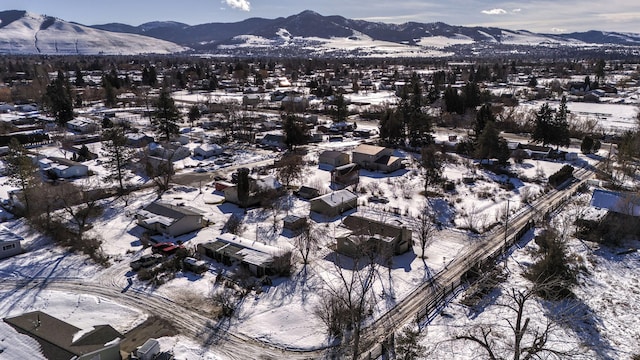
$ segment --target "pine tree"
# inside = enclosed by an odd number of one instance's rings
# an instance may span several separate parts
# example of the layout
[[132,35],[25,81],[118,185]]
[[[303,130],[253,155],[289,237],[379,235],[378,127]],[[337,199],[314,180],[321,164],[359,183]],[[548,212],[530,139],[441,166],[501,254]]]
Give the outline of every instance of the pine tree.
[[74,118],[73,109],[73,102],[69,85],[67,80],[62,71],[58,71],[57,78],[47,86],[43,101],[43,104],[46,110],[55,117],[57,122],[61,125],[65,125],[66,123]]
[[387,109],[382,116],[379,123],[380,132],[380,136],[382,140],[389,144],[400,144],[403,138],[402,125],[402,120],[398,114],[398,112],[392,109]]
[[156,103],[156,110],[154,116],[153,123],[156,127],[158,133],[168,141],[171,139],[172,135],[178,134],[179,130],[179,127],[177,123],[181,117],[180,113],[175,104],[168,90],[164,89],[160,93],[159,97]]
[[291,149],[298,145],[303,145],[308,143],[309,135],[309,130],[304,121],[305,120],[293,114],[285,115],[283,126],[283,130],[285,137],[285,143],[289,149]]
[[489,121],[485,126],[480,136],[479,136],[476,148],[476,157],[480,159],[490,159],[494,157],[498,154],[498,149],[499,135],[497,130],[493,121]]
[[124,129],[120,127],[116,127],[106,130],[103,134],[104,138],[103,147],[103,155],[105,158],[105,168],[110,172],[104,179],[107,181],[118,181],[120,191],[123,192],[124,188],[124,170],[126,166],[130,164],[133,157],[133,150],[126,146],[126,138],[124,135]]
[[201,117],[201,113],[198,106],[197,105],[193,105],[189,110],[188,117],[192,128],[194,123],[194,122],[200,118]]
[[474,131],[476,138],[480,136],[480,135],[484,129],[486,124],[490,122],[495,122],[496,120],[491,108],[491,104],[484,104],[479,110],[476,116],[476,121]]
[[552,127],[552,123],[554,116],[554,111],[550,108],[548,103],[544,103],[536,114],[535,126],[534,131],[532,135],[532,140],[536,142],[541,142],[545,146],[553,141]]
[[32,161],[24,147],[20,144],[16,138],[11,138],[9,145],[9,151],[5,159],[6,168],[8,175],[8,184],[18,188],[22,193],[25,209],[25,214],[30,216],[31,204],[33,196],[32,191],[36,186],[38,182],[37,172],[38,168]]
[[567,108],[567,101],[565,96],[563,96],[559,107],[553,119],[551,135],[552,135],[552,141],[549,143],[559,146],[568,146],[570,143],[570,139],[569,128],[567,118],[568,111]]

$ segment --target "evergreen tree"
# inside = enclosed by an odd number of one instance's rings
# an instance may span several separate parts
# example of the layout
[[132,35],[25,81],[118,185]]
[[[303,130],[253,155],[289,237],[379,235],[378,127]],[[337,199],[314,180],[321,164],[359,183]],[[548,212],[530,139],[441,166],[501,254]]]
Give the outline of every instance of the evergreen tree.
[[153,123],[156,127],[157,132],[168,141],[171,139],[172,135],[178,134],[179,130],[178,122],[181,117],[180,113],[175,104],[168,90],[164,88],[160,93],[159,97],[156,103],[156,109],[153,120]]
[[124,188],[124,170],[126,166],[130,164],[133,158],[133,150],[126,145],[126,139],[123,127],[113,127],[103,132],[103,137],[105,141],[103,143],[103,152],[102,154],[105,158],[105,168],[110,172],[105,178],[106,181],[118,181],[120,191],[123,192]]
[[444,164],[442,153],[437,149],[435,145],[430,145],[422,148],[421,153],[420,166],[422,170],[424,190],[425,197],[426,195],[427,197],[429,185],[436,184],[441,181]]
[[117,104],[117,99],[114,88],[113,87],[110,81],[103,81],[103,85],[105,93],[105,106],[110,107],[115,107]]
[[290,150],[296,146],[307,144],[309,139],[309,130],[305,123],[304,119],[292,114],[284,115],[283,131],[285,136],[285,143]]
[[196,105],[192,105],[189,110],[188,116],[189,122],[190,120],[191,127],[193,127],[194,122],[200,118],[201,117],[201,113],[198,106]]
[[563,96],[561,102],[560,106],[555,114],[553,123],[552,124],[552,141],[549,143],[559,146],[568,146],[570,143],[570,139],[569,128],[567,118],[568,111],[567,108],[567,101],[565,96]]
[[237,170],[238,177],[237,190],[238,196],[238,200],[242,208],[246,208],[248,203],[250,191],[250,187],[249,170],[248,168],[241,168]]
[[495,122],[496,120],[491,108],[491,104],[484,104],[479,110],[476,116],[476,121],[474,131],[476,138],[480,136],[480,135],[484,129],[486,124],[490,122]]
[[342,122],[346,122],[348,114],[348,109],[346,101],[343,94],[339,93],[335,96],[334,103],[334,122],[338,123]]
[[57,122],[61,125],[65,125],[66,123],[74,118],[73,109],[73,102],[70,88],[67,80],[62,71],[58,71],[57,78],[52,83],[47,86],[43,101],[43,104],[46,110],[55,117]]
[[30,215],[32,200],[35,200],[32,191],[36,186],[38,177],[37,171],[38,169],[29,156],[25,148],[19,142],[16,138],[11,138],[9,145],[9,150],[5,160],[6,168],[8,176],[8,184],[18,188],[21,192],[24,203],[26,215]]
[[476,148],[475,153],[476,157],[480,159],[490,159],[496,156],[498,152],[497,146],[499,139],[499,134],[492,120],[485,125],[483,130],[478,139]]
[[451,113],[456,113],[460,115],[464,114],[465,110],[463,98],[458,94],[458,91],[450,86],[448,86],[444,92],[444,98],[446,110]]
[[76,67],[75,74],[75,86],[79,87],[83,87],[85,85],[84,76],[80,68],[78,67]]
[[398,116],[398,112],[392,109],[387,109],[382,116],[379,123],[380,132],[380,136],[382,140],[389,144],[399,144],[403,141],[402,123],[402,119]]
[[548,103],[544,103],[541,107],[536,114],[535,127],[532,136],[532,140],[536,142],[541,142],[545,146],[553,141],[553,135],[552,133],[553,129],[552,124],[554,116],[554,110],[550,108]]

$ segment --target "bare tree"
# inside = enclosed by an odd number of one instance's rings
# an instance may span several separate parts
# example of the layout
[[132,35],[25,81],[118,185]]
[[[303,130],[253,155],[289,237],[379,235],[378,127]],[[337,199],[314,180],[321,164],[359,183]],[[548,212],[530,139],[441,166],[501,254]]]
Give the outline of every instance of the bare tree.
[[302,156],[298,154],[291,152],[287,152],[278,160],[276,164],[277,168],[277,176],[278,180],[284,184],[287,189],[290,185],[293,181],[294,182],[303,178],[304,174],[303,170],[304,168],[304,162]]
[[570,355],[567,351],[556,349],[551,346],[549,339],[557,324],[548,318],[542,326],[535,326],[526,314],[526,304],[534,295],[536,291],[511,289],[507,294],[507,301],[498,305],[507,309],[511,316],[506,317],[501,320],[507,324],[508,334],[497,331],[497,324],[479,326],[455,336],[456,340],[471,341],[485,351],[489,359],[494,360],[510,358],[514,360],[525,360],[545,358],[564,358]]
[[[363,321],[373,300],[371,293],[377,273],[377,262],[372,260],[374,257],[371,252],[366,256],[351,258],[351,261],[346,261],[342,255],[335,254],[334,261],[337,278],[334,282],[327,282],[326,287],[327,295],[337,303],[331,304],[334,309],[341,309],[345,311],[345,320],[346,329],[350,329],[350,338],[344,340],[350,340],[350,347],[352,359],[357,360],[360,354],[360,342],[362,326]],[[363,255],[372,249],[363,249]]]
[[420,211],[416,220],[416,227],[419,243],[421,250],[421,258],[425,259],[426,248],[432,241],[433,237],[438,230],[434,224],[434,215],[427,200]]
[[77,232],[78,238],[81,242],[84,232],[88,227],[88,223],[90,219],[100,214],[102,209],[99,203],[100,195],[99,197],[100,190],[94,182],[89,180],[81,185],[77,185],[70,183],[63,183],[54,188],[54,201],[59,202],[64,213],[71,218],[71,222]]
[[316,234],[316,230],[311,223],[307,222],[302,231],[299,235],[295,237],[294,242],[295,246],[298,250],[301,256],[306,270],[306,266],[308,263],[309,256],[312,250],[317,246],[318,242],[318,238]]
[[25,215],[30,216],[32,203],[37,195],[33,190],[39,182],[37,175],[38,168],[29,156],[27,150],[19,142],[16,138],[11,138],[9,145],[9,151],[5,159],[6,168],[8,176],[8,184],[19,188],[24,204],[24,209]]

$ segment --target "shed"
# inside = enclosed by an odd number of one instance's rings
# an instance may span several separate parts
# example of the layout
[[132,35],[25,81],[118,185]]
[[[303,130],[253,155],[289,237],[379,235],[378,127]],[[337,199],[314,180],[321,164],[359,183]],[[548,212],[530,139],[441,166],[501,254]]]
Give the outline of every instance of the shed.
[[357,208],[357,195],[349,190],[343,189],[312,199],[311,200],[310,211],[315,212],[330,217],[335,217],[346,211]]
[[160,351],[160,345],[157,339],[150,338],[141,346],[136,350],[136,356],[141,360],[153,360]]
[[294,215],[287,215],[283,220],[283,228],[288,229],[293,231],[297,231],[301,229],[306,225],[307,221],[306,217],[301,217]]
[[349,154],[338,151],[327,150],[319,154],[318,163],[321,164],[325,164],[333,167],[337,167],[348,164],[350,160]]
[[23,238],[17,235],[6,228],[0,225],[0,259],[6,258],[20,254],[22,252],[21,243]]

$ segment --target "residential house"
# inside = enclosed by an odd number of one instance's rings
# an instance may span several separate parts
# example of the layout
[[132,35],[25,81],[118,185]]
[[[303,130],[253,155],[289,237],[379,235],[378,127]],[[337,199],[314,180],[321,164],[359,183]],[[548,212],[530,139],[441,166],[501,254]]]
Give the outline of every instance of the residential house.
[[38,160],[38,164],[41,171],[45,173],[52,178],[60,178],[65,179],[83,177],[88,175],[88,166],[78,162],[63,158],[57,157],[49,157]]
[[392,172],[402,168],[402,159],[393,155],[393,149],[371,145],[365,144],[361,144],[352,151],[352,162],[357,164],[364,169],[374,171]]
[[0,225],[0,259],[11,257],[22,253],[21,242],[23,238],[17,235],[6,228]]
[[154,142],[154,137],[141,133],[125,133],[127,147],[128,146],[134,148],[141,148],[146,146],[153,142]]
[[343,189],[311,199],[310,204],[310,211],[329,217],[336,217],[346,211],[357,208],[357,195],[349,190]]
[[360,256],[368,250],[372,250],[381,254],[396,255],[402,254],[410,250],[413,243],[412,238],[412,232],[403,221],[398,218],[384,221],[375,220],[363,214],[352,214],[343,220],[341,225],[347,231],[340,231],[336,238],[336,251],[349,256]]
[[[258,204],[263,200],[262,195],[268,192],[279,192],[283,190],[282,186],[275,176],[270,175],[262,178],[257,179],[250,177],[249,180],[249,195],[247,203],[243,205],[250,207]],[[233,186],[229,186],[223,189],[225,200],[234,204],[241,205],[238,195],[238,189],[236,184],[233,184]]]
[[158,200],[148,205],[137,212],[136,216],[137,224],[152,231],[173,237],[201,229],[205,226],[205,223],[202,212],[198,209],[189,206],[185,206],[183,203],[175,204],[165,201]]
[[636,217],[640,217],[640,195],[632,193],[625,193],[599,189],[595,189],[592,195],[591,202],[591,206],[598,208],[606,209],[613,212]]
[[289,265],[291,260],[291,250],[279,248],[256,241],[251,240],[229,233],[225,233],[216,237],[215,241],[207,243],[202,243],[197,245],[197,250],[199,253],[229,266],[236,264],[247,269],[255,276],[276,275],[281,271],[282,267]]
[[36,311],[9,318],[3,320],[21,333],[29,336],[37,341],[44,356],[49,359],[64,360],[92,360],[96,359],[105,360],[121,360],[120,341],[125,337],[109,325],[99,325],[85,331],[72,325],[40,311]]
[[327,150],[320,154],[318,159],[318,163],[322,165],[323,164],[331,166],[335,168],[344,165],[349,164],[350,160],[349,154],[343,152]]
[[353,163],[348,164],[337,167],[331,171],[331,182],[335,185],[341,187],[345,187],[359,183],[359,175],[360,165]]
[[201,145],[200,145],[194,149],[193,154],[194,152],[194,156],[200,156],[203,158],[207,158],[222,154],[223,150],[223,149],[220,145],[214,144],[210,144],[206,143]]
[[258,94],[250,94],[248,95],[244,95],[243,98],[242,102],[243,106],[251,106],[253,107],[259,105],[262,101],[262,97]]
[[186,158],[190,156],[191,152],[188,147],[184,146],[179,143],[170,143],[164,146],[156,143],[152,143],[148,145],[149,153],[151,156],[161,158],[161,159],[173,162],[181,160]]
[[280,149],[284,149],[287,147],[285,142],[286,138],[285,135],[279,134],[266,134],[260,141],[260,142],[263,146],[272,147]]
[[78,133],[85,134],[90,133],[95,131],[99,128],[96,122],[90,119],[86,118],[79,118],[81,117],[70,120],[66,124],[67,128],[72,131]]

